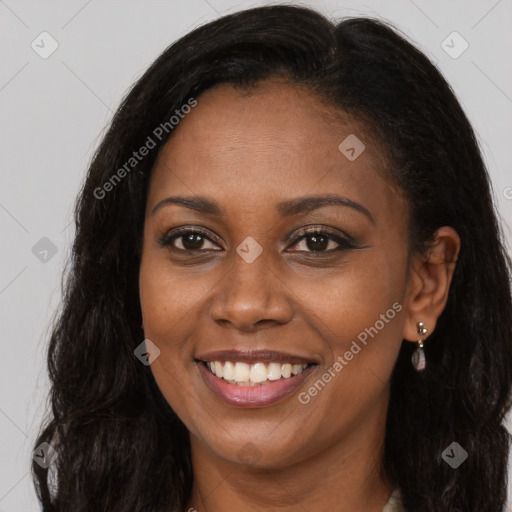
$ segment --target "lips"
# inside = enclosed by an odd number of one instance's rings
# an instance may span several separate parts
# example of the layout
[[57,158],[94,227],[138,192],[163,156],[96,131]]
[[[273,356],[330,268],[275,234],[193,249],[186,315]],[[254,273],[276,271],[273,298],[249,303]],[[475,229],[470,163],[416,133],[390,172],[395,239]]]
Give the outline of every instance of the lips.
[[315,358],[277,351],[271,350],[253,350],[249,351],[239,350],[221,350],[198,354],[195,359],[206,362],[215,361],[222,361],[243,362],[249,364],[254,364],[258,362],[269,363],[275,362],[278,363],[302,364],[306,365],[312,363],[319,364]]
[[[196,363],[203,382],[216,396],[229,405],[239,407],[263,407],[272,405],[283,400],[296,391],[314,370],[318,363],[314,358],[301,355],[269,350],[246,351],[238,350],[226,350],[197,354]],[[219,377],[212,368],[220,365],[245,369],[250,366],[254,369],[261,366],[287,368],[291,367],[297,369],[292,374],[285,371],[280,375],[274,375],[251,382],[254,377],[254,371],[250,372],[250,377],[247,381],[235,373],[229,375],[236,380],[225,380],[222,370]]]

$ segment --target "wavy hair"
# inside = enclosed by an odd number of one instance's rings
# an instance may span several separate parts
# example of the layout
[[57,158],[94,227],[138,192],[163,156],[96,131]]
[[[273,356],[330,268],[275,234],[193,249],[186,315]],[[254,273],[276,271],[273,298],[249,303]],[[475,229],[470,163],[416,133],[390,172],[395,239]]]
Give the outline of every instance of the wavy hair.
[[[188,431],[161,394],[149,368],[134,358],[134,350],[144,339],[138,289],[138,281],[146,196],[151,172],[160,149],[172,134],[172,129],[157,141],[156,147],[105,194],[98,192],[146,141],[148,136],[186,103],[214,85],[226,82],[245,89],[264,79],[278,76],[315,92],[336,111],[346,112],[376,135],[390,162],[387,173],[407,197],[410,212],[408,244],[410,252],[424,252],[438,227],[451,225],[461,237],[461,249],[445,309],[425,348],[429,364],[425,372],[416,373],[409,362],[414,344],[403,342],[392,376],[382,469],[400,487],[406,512],[501,512],[506,501],[507,459],[511,437],[502,423],[511,403],[512,371],[512,306],[510,284],[511,262],[506,253],[488,175],[474,131],[448,83],[427,57],[393,26],[372,18],[347,18],[334,22],[309,8],[280,5],[255,8],[228,15],[197,28],[167,48],[126,94],[94,155],[75,206],[75,237],[63,280],[63,301],[51,324],[47,361],[51,385],[49,404],[35,446],[48,441],[59,455],[48,470],[32,462],[32,477],[43,512],[87,512],[182,511],[187,504],[193,480]],[[443,461],[442,452],[455,440],[470,454],[456,471]]]

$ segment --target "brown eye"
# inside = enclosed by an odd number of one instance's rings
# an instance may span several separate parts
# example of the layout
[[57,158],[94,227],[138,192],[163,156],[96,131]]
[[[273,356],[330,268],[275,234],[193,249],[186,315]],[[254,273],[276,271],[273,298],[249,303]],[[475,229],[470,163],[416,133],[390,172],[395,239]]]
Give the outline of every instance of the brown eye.
[[292,247],[302,244],[302,249],[298,248],[298,252],[329,253],[343,249],[355,247],[349,240],[333,233],[316,228],[313,229],[303,230],[300,234],[301,236],[297,237],[293,243]]
[[[195,229],[188,229],[186,230],[181,230],[172,232],[165,235],[160,241],[160,246],[169,246],[174,249],[183,251],[198,252],[215,250],[219,250],[216,245],[205,232]],[[204,247],[209,243],[212,247]]]

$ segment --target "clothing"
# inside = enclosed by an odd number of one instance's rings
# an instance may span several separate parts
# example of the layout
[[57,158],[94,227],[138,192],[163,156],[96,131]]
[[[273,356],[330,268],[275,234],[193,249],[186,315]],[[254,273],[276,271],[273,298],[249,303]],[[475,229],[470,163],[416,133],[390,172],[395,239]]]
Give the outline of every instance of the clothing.
[[401,494],[399,488],[395,488],[388,501],[382,510],[382,512],[405,512],[402,503]]

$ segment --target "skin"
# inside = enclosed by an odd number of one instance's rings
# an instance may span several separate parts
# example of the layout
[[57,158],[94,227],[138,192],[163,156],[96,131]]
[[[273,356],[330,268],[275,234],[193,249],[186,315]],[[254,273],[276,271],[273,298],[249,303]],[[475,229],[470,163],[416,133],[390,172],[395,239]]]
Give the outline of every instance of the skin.
[[[222,83],[198,97],[198,105],[183,119],[159,155],[149,186],[139,281],[144,332],[162,351],[150,368],[163,395],[190,431],[194,478],[193,492],[186,509],[213,512],[226,510],[251,511],[278,508],[284,511],[381,511],[395,485],[377,470],[382,460],[385,421],[389,397],[390,376],[403,340],[418,341],[417,323],[422,320],[431,333],[445,305],[461,241],[452,227],[440,228],[430,254],[409,256],[407,234],[408,203],[385,174],[383,152],[361,126],[340,112],[338,118],[313,92],[275,80],[263,81],[250,93]],[[225,404],[204,385],[193,357],[200,352],[235,348],[274,349],[310,357],[319,364],[296,393],[271,406],[243,409]],[[349,349],[356,336],[381,318],[396,301],[403,307],[307,405],[299,402],[297,394],[307,389]],[[283,218],[274,208],[279,201],[328,193],[340,195],[366,207],[374,221],[354,208],[333,205]],[[216,238],[205,239],[200,254],[182,252],[183,237],[174,241],[175,250],[157,242],[169,229],[183,226],[204,228]],[[303,226],[317,226],[342,237],[345,232],[357,241],[357,247],[327,252],[340,246],[334,239],[315,257],[315,247],[295,235]],[[151,214],[157,204],[170,195],[209,197],[227,211],[224,218],[198,212],[172,203]],[[350,134],[356,134],[367,147],[355,161],[349,161],[337,147]],[[250,235],[264,250],[250,265],[236,253],[236,247]],[[260,457],[252,463],[240,459],[238,453],[250,440]]]

